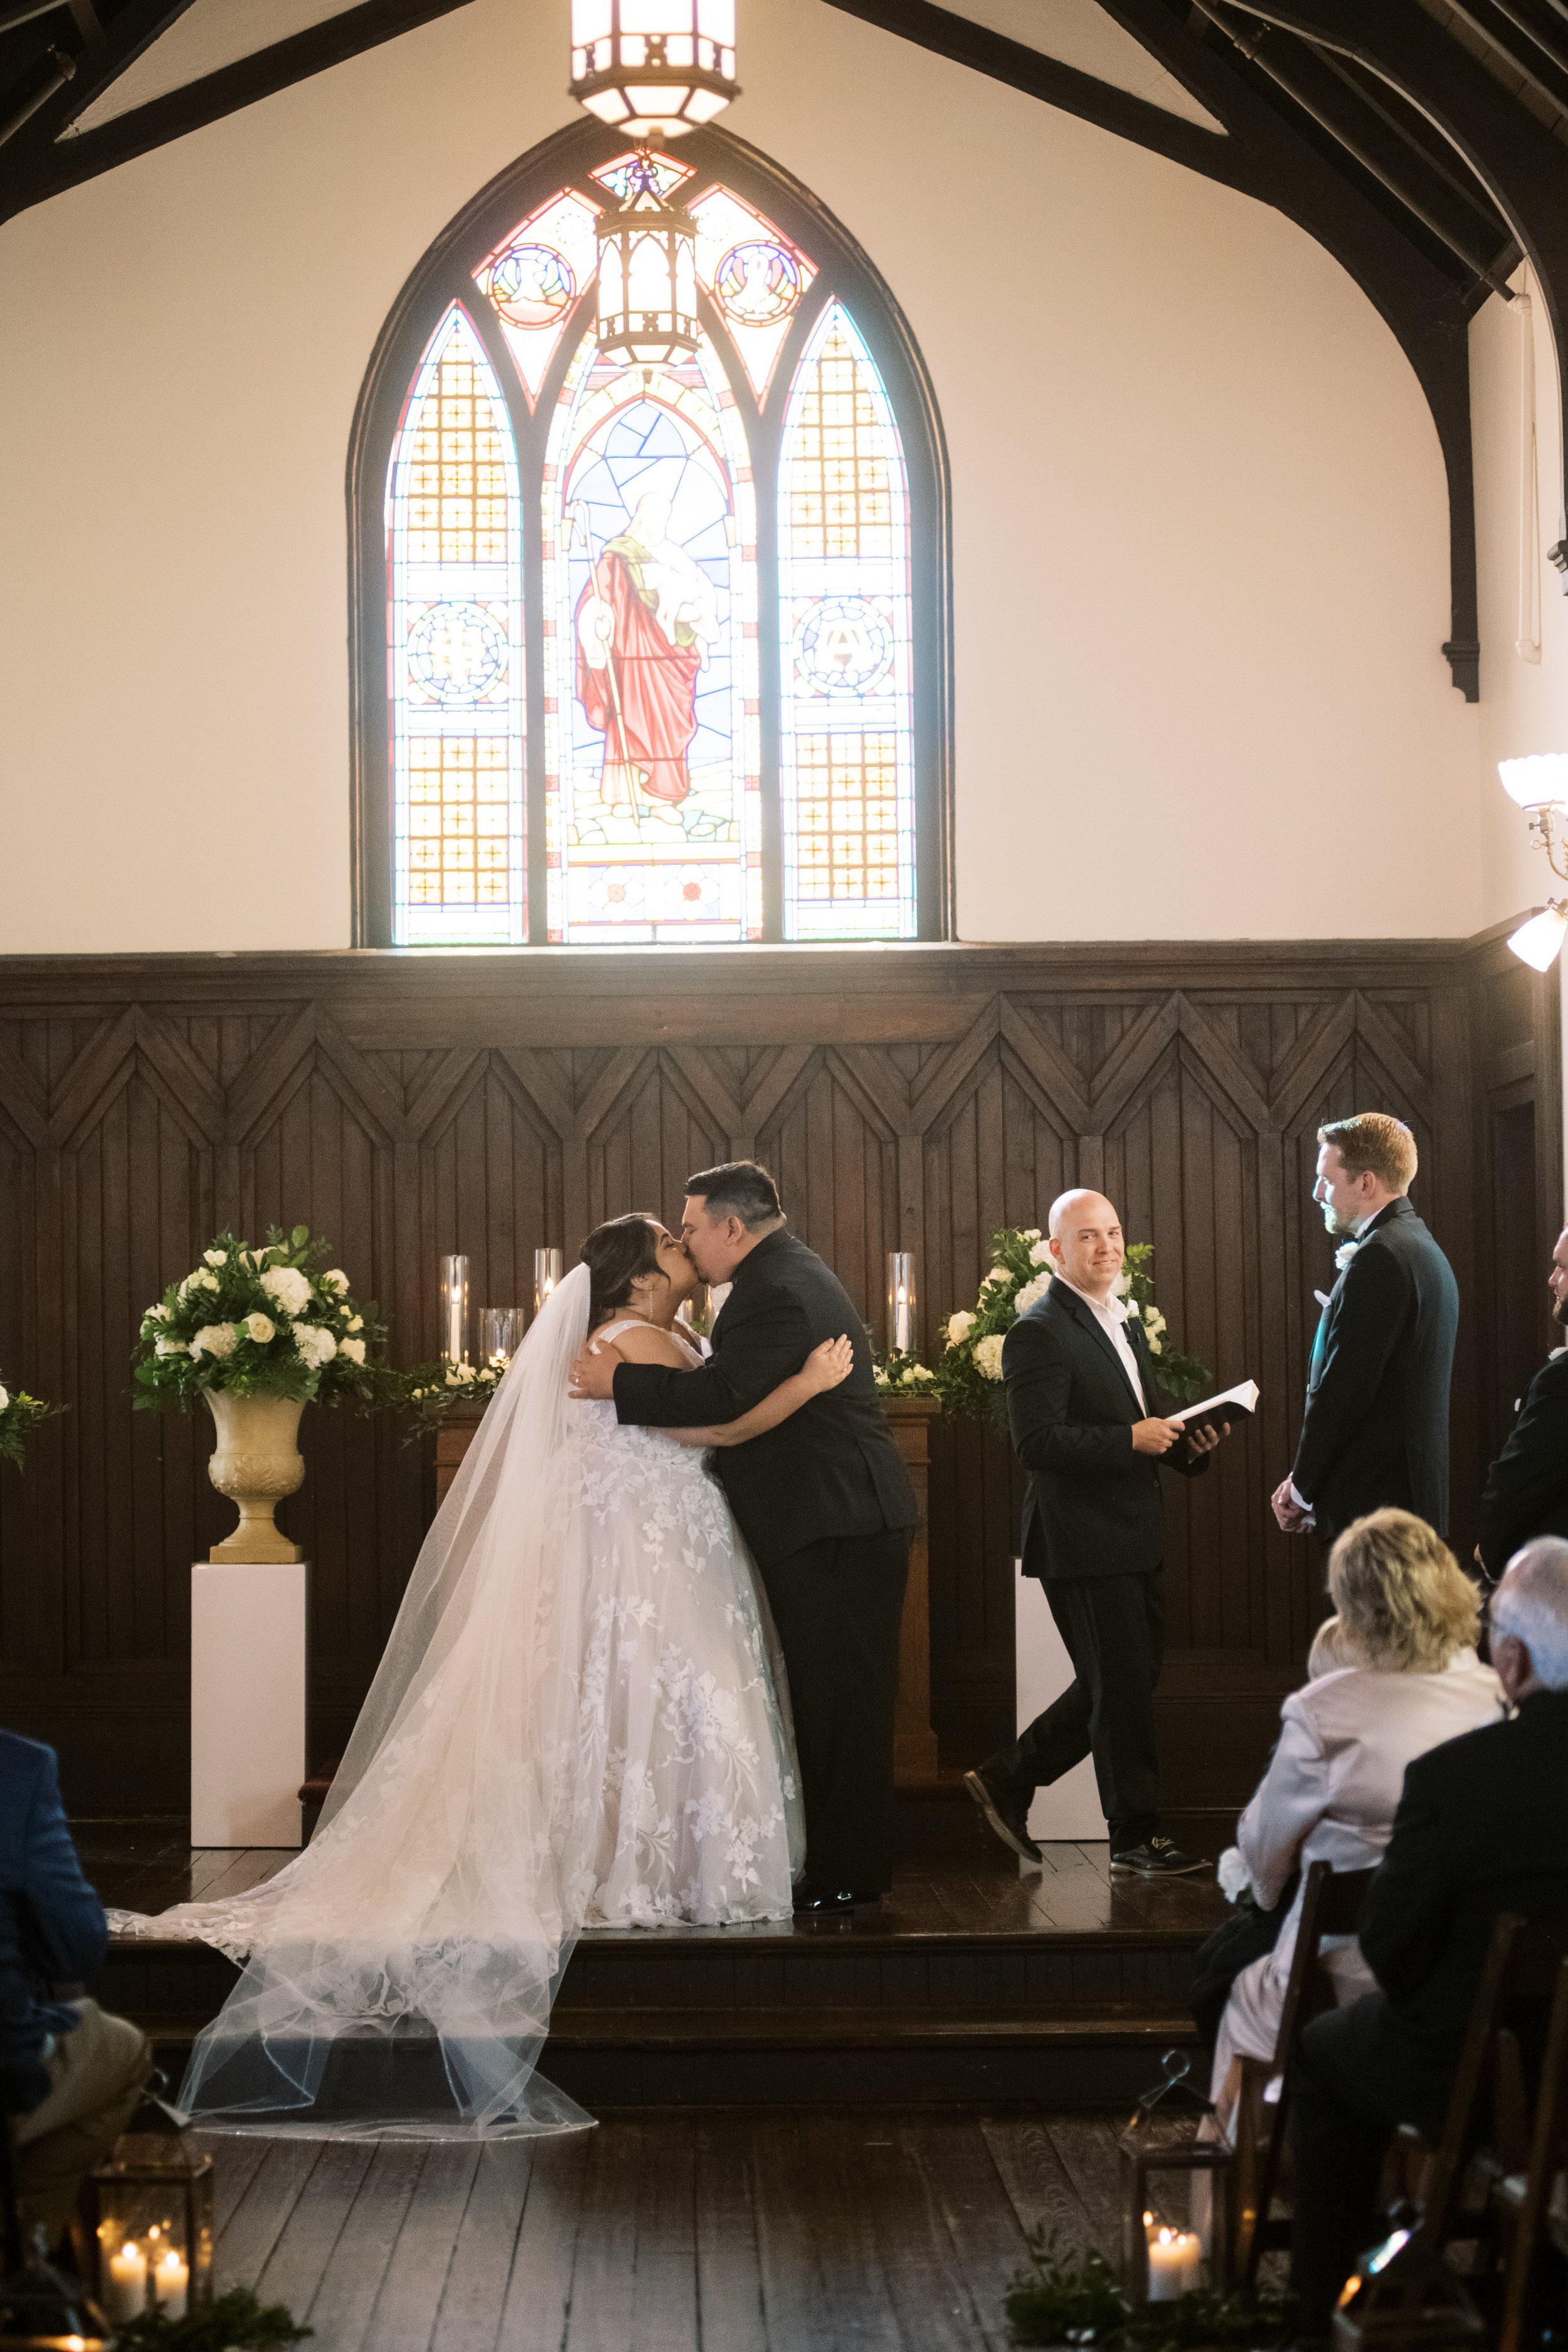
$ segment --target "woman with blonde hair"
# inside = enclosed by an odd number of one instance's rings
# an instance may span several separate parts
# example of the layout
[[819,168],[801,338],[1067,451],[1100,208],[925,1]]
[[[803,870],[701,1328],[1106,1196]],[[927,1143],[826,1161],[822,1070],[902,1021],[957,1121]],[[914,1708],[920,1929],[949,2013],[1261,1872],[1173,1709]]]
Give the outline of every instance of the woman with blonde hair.
[[[1387,1846],[1408,1763],[1422,1753],[1498,1717],[1503,1706],[1498,1680],[1476,1657],[1480,1614],[1475,1589],[1434,1529],[1408,1511],[1386,1507],[1354,1521],[1335,1541],[1328,1583],[1335,1606],[1329,1668],[1283,1701],[1281,1735],[1266,1773],[1239,1822],[1231,1875],[1242,1875],[1260,1910],[1279,1905],[1293,1874],[1323,1859],[1337,1872],[1375,1867]],[[1273,2053],[1295,1942],[1301,1897],[1300,1889],[1272,1951],[1243,1969],[1235,1981],[1218,2029],[1211,2092],[1228,2134],[1232,2127],[1241,2054],[1268,2060]],[[1323,1951],[1341,2006],[1375,1988],[1353,1937],[1343,1937]]]

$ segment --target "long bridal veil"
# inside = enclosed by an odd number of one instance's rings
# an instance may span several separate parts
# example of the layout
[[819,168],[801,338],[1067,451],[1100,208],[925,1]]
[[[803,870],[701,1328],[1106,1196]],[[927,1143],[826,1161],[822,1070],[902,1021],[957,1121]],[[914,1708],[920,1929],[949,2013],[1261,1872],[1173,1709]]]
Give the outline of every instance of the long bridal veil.
[[590,1277],[579,1266],[554,1290],[500,1386],[424,1546],[312,1843],[268,1885],[228,1901],[190,1904],[135,1926],[143,1933],[197,1936],[247,1964],[220,2016],[197,2037],[180,2102],[208,2126],[336,2136],[507,2137],[579,2127],[592,2119],[534,2072],[554,1995],[573,1944],[595,1823],[595,1807],[574,1769],[586,1593],[584,1515],[570,1506],[568,1368],[586,1332]]

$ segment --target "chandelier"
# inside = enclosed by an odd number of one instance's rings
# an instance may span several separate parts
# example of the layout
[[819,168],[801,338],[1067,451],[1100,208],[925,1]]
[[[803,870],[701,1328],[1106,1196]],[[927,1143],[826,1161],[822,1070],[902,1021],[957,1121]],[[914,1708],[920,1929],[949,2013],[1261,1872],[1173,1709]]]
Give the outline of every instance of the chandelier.
[[689,211],[661,193],[653,157],[640,150],[627,167],[626,192],[619,205],[602,215],[598,225],[598,347],[610,359],[646,364],[667,364],[695,355],[700,332],[697,310],[696,227]]
[[[1535,845],[1545,853],[1552,871],[1560,880],[1568,881],[1568,864],[1563,863],[1558,828],[1559,819],[1568,815],[1568,753],[1546,753],[1500,761],[1499,776],[1510,796],[1526,813]],[[1568,899],[1549,898],[1544,909],[1530,919],[1510,935],[1507,945],[1520,958],[1542,973],[1550,968],[1568,938]]]
[[572,0],[572,95],[597,118],[639,142],[654,137],[674,137],[717,116],[735,96],[735,0]]

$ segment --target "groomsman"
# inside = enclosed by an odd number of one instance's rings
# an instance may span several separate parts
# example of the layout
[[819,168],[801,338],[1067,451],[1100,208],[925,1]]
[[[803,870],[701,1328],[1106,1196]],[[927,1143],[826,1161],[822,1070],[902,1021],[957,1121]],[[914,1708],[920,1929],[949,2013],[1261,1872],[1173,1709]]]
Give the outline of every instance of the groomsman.
[[1160,1878],[1207,1869],[1163,1832],[1152,1702],[1164,1652],[1161,1463],[1189,1476],[1204,1471],[1219,1435],[1206,1426],[1190,1433],[1165,1414],[1146,1337],[1117,1293],[1126,1251],[1116,1209],[1100,1193],[1079,1189],[1058,1197],[1048,1216],[1051,1286],[1006,1333],[1002,1360],[1013,1445],[1028,1477],[1023,1512],[1023,1573],[1039,1578],[1076,1673],[1070,1687],[1013,1742],[964,1778],[992,1832],[1025,1860],[1043,1859],[1026,1826],[1033,1794],[1092,1753],[1114,1871]]
[[[1481,1498],[1476,1560],[1492,1580],[1500,1577],[1512,1555],[1531,1538],[1549,1534],[1568,1538],[1568,1347],[1559,1346],[1531,1381],[1503,1450],[1491,1466]],[[1558,1237],[1548,1281],[1552,1319],[1561,1328],[1568,1328],[1568,1232]]]
[[1271,1497],[1277,1522],[1288,1534],[1312,1530],[1327,1544],[1356,1518],[1381,1507],[1404,1507],[1445,1534],[1448,1517],[1448,1412],[1459,1294],[1450,1265],[1405,1195],[1418,1168],[1415,1141],[1408,1128],[1389,1115],[1367,1112],[1321,1127],[1314,1194],[1331,1236],[1341,1242],[1339,1276],[1322,1312],[1313,1349],[1304,1420],[1294,1466]]

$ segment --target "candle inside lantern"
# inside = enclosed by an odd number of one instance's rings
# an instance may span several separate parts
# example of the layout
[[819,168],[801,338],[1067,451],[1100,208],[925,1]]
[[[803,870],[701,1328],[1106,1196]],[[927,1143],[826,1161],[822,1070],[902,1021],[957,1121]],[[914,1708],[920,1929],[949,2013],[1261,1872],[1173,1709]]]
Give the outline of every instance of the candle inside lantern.
[[153,2273],[153,2288],[160,2312],[170,2320],[178,2320],[185,2316],[189,2285],[189,2268],[177,2251],[173,2246],[157,2258]]
[[104,2294],[111,2319],[128,2321],[141,2316],[146,2307],[148,2263],[144,2250],[134,2242],[127,2241],[109,2260]]
[[888,1336],[889,1350],[898,1353],[912,1353],[915,1346],[914,1318],[916,1303],[913,1253],[892,1252],[888,1254]]
[[1201,2285],[1202,2243],[1197,2232],[1163,2226],[1150,2231],[1147,2248],[1150,2302],[1173,2301]]
[[540,1312],[564,1275],[563,1252],[561,1248],[542,1248],[534,1250],[534,1310]]
[[443,1355],[453,1365],[467,1361],[468,1348],[468,1259],[465,1254],[444,1255],[440,1261],[441,1343]]

